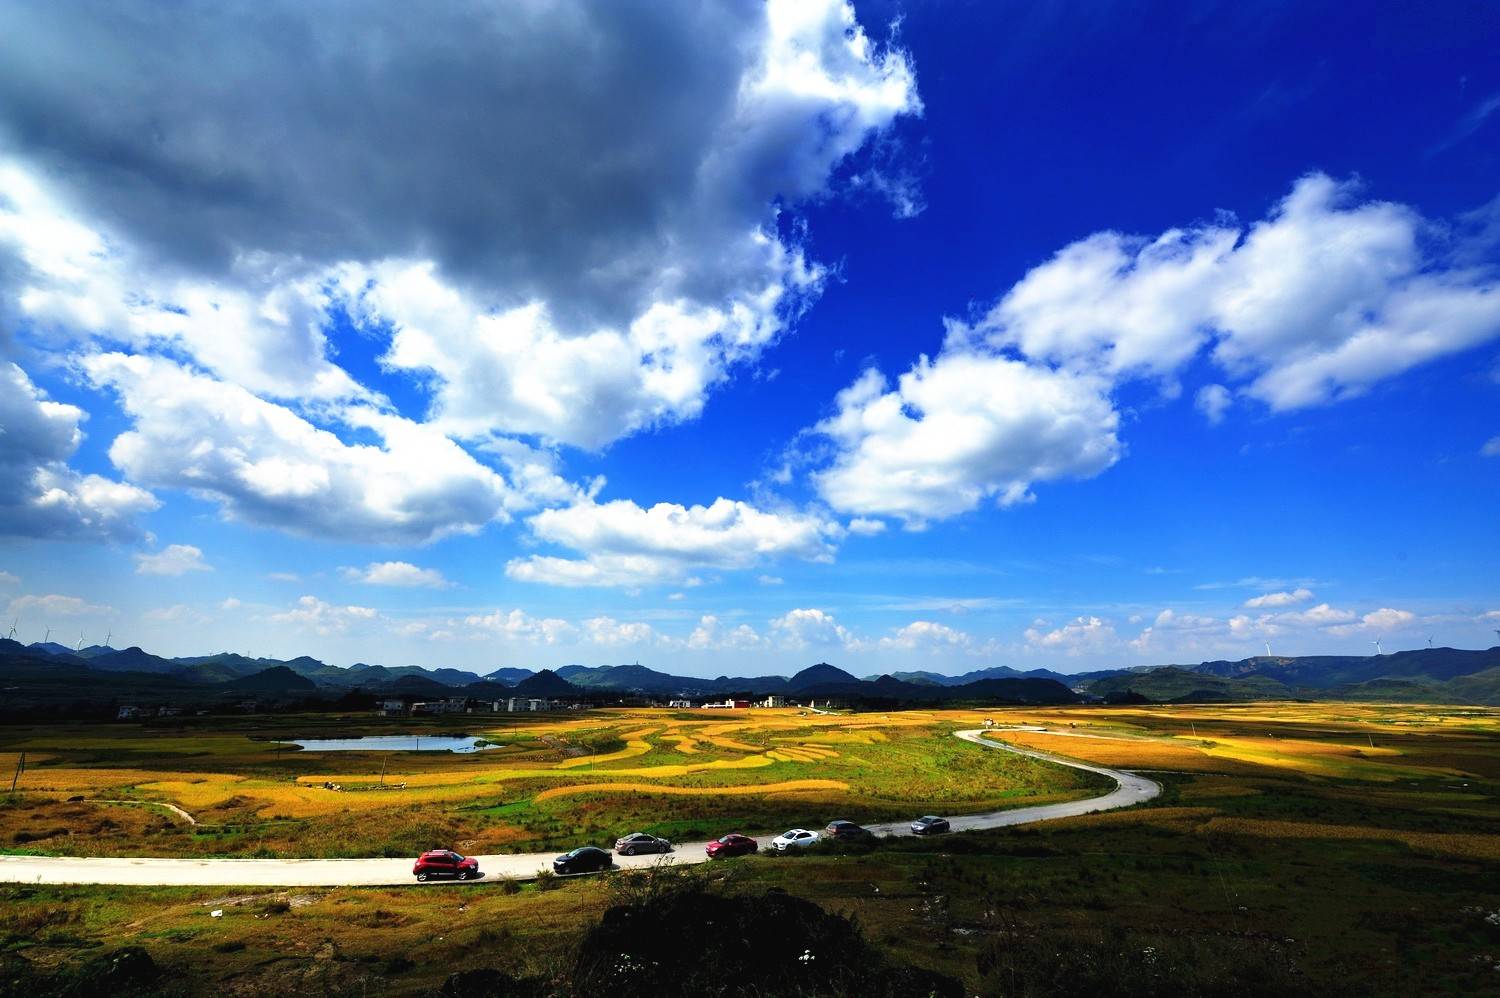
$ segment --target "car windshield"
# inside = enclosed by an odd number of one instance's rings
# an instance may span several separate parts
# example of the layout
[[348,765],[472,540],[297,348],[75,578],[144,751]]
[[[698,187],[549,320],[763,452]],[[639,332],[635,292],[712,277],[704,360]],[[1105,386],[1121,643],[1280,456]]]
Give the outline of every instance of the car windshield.
[[730,844],[737,840],[737,836],[733,835],[727,835],[717,840],[721,844]]
[[449,853],[451,859],[456,862],[462,862],[466,858],[459,854],[455,853]]
[[926,824],[934,823],[941,819],[934,816],[925,816],[919,819],[920,822]]

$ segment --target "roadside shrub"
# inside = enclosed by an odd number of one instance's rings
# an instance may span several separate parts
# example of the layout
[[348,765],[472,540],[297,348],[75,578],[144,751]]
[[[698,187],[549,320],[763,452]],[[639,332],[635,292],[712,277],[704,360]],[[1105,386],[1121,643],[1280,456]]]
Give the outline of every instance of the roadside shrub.
[[[584,939],[570,979],[573,995],[609,994],[614,998],[683,998],[709,996],[754,998],[771,995],[827,996],[860,995],[869,998],[960,998],[963,992],[960,982],[925,970],[892,964],[866,941],[856,924],[806,901],[775,890],[759,897],[726,895],[704,890],[696,880],[662,881],[660,889],[645,902],[611,907]],[[694,939],[691,947],[682,946],[683,939]]]

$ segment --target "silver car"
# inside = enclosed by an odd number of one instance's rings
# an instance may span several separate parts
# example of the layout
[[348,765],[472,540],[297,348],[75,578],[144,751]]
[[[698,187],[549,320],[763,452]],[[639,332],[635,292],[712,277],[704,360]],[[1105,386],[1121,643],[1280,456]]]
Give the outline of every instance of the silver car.
[[615,851],[621,855],[630,856],[640,853],[666,853],[672,851],[672,844],[667,839],[653,836],[646,833],[633,833],[618,839],[615,843]]

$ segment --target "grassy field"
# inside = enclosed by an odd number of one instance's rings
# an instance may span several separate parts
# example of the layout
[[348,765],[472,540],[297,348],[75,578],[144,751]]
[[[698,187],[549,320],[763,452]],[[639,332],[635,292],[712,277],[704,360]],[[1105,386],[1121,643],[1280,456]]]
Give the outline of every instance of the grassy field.
[[[75,855],[404,856],[442,842],[472,854],[570,847],[641,830],[682,840],[847,817],[867,821],[906,818],[931,810],[961,813],[1070,799],[1095,793],[1105,782],[1088,774],[971,746],[951,737],[952,730],[981,724],[978,714],[960,712],[822,715],[783,710],[677,712],[641,709],[543,717],[471,716],[393,722],[362,716],[216,719],[194,718],[167,725],[99,725],[0,729],[0,772],[9,771],[22,750],[28,758],[17,796],[0,810],[0,849]],[[479,735],[495,747],[476,753],[300,751],[277,739],[395,733]]]
[[[872,849],[732,861],[694,872],[728,891],[759,892],[775,886],[857,919],[867,937],[896,959],[960,977],[973,995],[1493,994],[1500,973],[1500,711],[1344,704],[1229,706],[995,712],[996,722],[1046,727],[1046,732],[1006,732],[1005,738],[1100,762],[1153,770],[1167,790],[1150,806],[1024,828],[882,843]],[[143,945],[168,972],[168,987],[187,993],[425,993],[455,970],[483,965],[560,982],[582,934],[612,901],[619,877],[429,890],[340,889],[293,892],[19,887],[0,889],[6,973],[18,981],[64,969],[111,946]],[[916,724],[862,725],[878,717],[840,718],[796,734],[797,744],[826,745],[845,759],[861,746],[897,752],[863,757],[867,767],[973,718],[926,715]],[[803,778],[841,779],[878,802],[882,783],[861,784],[855,769],[820,771],[821,761],[798,770]],[[771,731],[694,731],[762,746]],[[610,765],[638,768],[669,764],[655,750]],[[968,769],[926,775],[935,789],[966,778]],[[528,805],[539,810],[590,795],[565,795]],[[945,755],[950,770],[984,757]],[[737,801],[709,794],[693,803]],[[761,775],[770,766],[723,775]]]

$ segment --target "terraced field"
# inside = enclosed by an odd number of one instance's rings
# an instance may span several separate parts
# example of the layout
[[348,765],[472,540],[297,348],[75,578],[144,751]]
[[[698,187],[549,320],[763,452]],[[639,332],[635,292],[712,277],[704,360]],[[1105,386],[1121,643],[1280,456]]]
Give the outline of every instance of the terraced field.
[[[952,731],[983,722],[973,711],[827,715],[784,709],[735,712],[623,710],[512,720],[486,715],[407,722],[402,732],[479,735],[493,747],[474,753],[297,751],[286,738],[391,733],[391,724],[357,716],[240,722],[233,731],[201,718],[168,727],[109,725],[42,730],[9,729],[0,736],[0,768],[27,752],[20,799],[0,811],[0,849],[80,855],[399,856],[440,841],[474,853],[572,846],[640,828],[680,840],[708,837],[736,827],[819,824],[844,815],[864,821],[895,820],[930,810],[964,813],[1068,800],[1096,793],[1105,781],[1023,757],[985,751],[949,737]],[[183,808],[194,823],[153,803]]]

